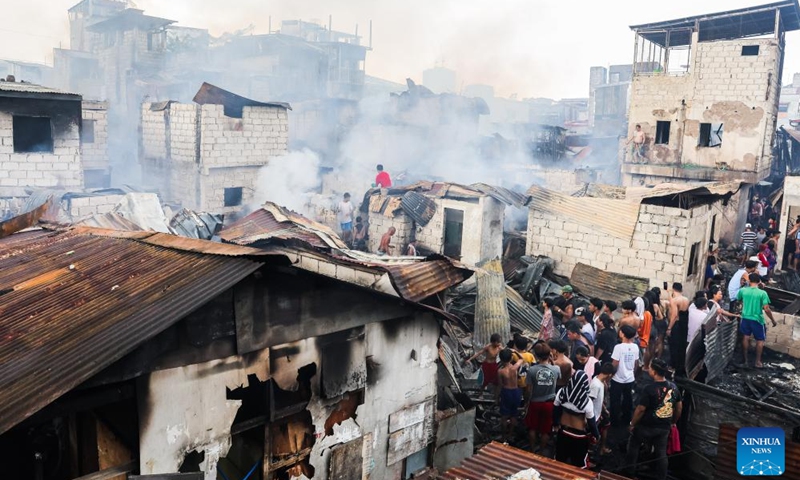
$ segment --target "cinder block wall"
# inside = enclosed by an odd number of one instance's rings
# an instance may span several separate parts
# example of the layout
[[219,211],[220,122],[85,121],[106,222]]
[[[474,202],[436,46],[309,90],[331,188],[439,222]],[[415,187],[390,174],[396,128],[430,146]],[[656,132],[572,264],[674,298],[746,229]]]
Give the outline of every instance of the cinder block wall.
[[108,117],[107,104],[104,102],[83,102],[83,109],[82,114],[84,121],[89,120],[94,121],[94,141],[90,143],[81,142],[83,167],[84,170],[102,170],[108,172],[110,168],[109,162],[108,141]]
[[205,167],[224,167],[266,165],[270,159],[288,153],[288,114],[286,109],[278,107],[244,107],[242,119],[225,117],[223,105],[202,105],[201,110],[201,165]]
[[13,118],[11,113],[0,112],[0,187],[14,187],[21,186],[79,188],[83,188],[83,172],[81,160],[79,128],[77,124],[71,124],[62,128],[53,128],[53,153],[14,153],[13,136]]
[[396,232],[393,238],[392,243],[395,247],[393,254],[396,256],[402,254],[405,247],[412,237],[414,226],[414,222],[402,212],[398,212],[394,217],[388,217],[381,213],[369,212],[369,241],[368,248],[370,252],[377,253],[381,238],[388,230],[392,226],[396,227]]
[[774,312],[773,315],[778,325],[773,328],[768,318],[765,318],[767,326],[767,335],[765,345],[766,347],[778,352],[788,354],[795,358],[800,358],[800,317]]
[[[530,209],[527,238],[527,255],[546,255],[556,260],[555,273],[569,277],[577,263],[583,263],[606,271],[649,279],[651,286],[663,287],[663,282],[682,282],[687,295],[693,294],[702,282],[710,229],[710,207],[703,206],[690,210],[642,204],[632,241],[605,234],[589,225],[581,225],[568,218]],[[688,275],[691,246],[696,243],[700,243],[695,262],[695,274]]]

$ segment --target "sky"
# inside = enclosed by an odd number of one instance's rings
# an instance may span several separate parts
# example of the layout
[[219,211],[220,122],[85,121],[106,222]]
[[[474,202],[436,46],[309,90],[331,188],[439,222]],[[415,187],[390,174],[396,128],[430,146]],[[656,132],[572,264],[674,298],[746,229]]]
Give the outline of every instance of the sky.
[[[205,28],[215,35],[238,30],[253,24],[255,33],[267,33],[271,16],[273,31],[286,19],[327,22],[330,14],[334,30],[354,32],[357,25],[367,44],[369,21],[373,22],[373,50],[367,54],[366,74],[399,82],[409,77],[419,82],[425,69],[442,65],[458,72],[457,91],[469,84],[492,84],[498,96],[566,98],[588,96],[589,67],[633,62],[633,34],[627,26],[744,7],[767,2],[747,0],[676,0],[652,4],[629,0],[604,2],[580,0],[335,0],[134,0],[136,6],[148,14],[178,20],[178,25]],[[69,48],[69,29],[67,9],[79,0],[0,0],[0,58],[52,64],[52,47]],[[800,72],[800,32],[787,33],[787,51],[784,70],[785,82],[795,72]]]

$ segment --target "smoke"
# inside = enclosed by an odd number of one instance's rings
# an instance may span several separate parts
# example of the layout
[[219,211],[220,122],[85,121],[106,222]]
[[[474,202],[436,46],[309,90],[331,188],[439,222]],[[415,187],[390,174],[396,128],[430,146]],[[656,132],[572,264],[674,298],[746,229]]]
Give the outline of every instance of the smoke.
[[317,173],[320,165],[320,160],[317,154],[308,149],[302,149],[277,158],[270,159],[269,165],[261,168],[258,173],[257,187],[254,196],[255,201],[259,206],[266,201],[270,201],[300,213],[308,215],[307,207],[309,195],[320,188],[321,180]]

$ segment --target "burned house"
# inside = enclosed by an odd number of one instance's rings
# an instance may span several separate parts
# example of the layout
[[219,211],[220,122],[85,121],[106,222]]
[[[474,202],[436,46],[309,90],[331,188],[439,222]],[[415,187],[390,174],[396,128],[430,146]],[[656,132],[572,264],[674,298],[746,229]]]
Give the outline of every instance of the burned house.
[[[441,257],[390,264],[334,255],[312,224],[277,209],[263,210],[264,223],[251,218],[223,235],[232,243],[220,244],[152,232],[112,231],[81,227],[64,230],[30,230],[0,239],[3,283],[10,286],[0,305],[5,313],[0,323],[6,341],[0,346],[0,453],[15,478],[73,478],[91,473],[103,479],[129,473],[146,475],[198,472],[201,479],[242,478],[282,479],[303,475],[309,478],[402,478],[430,464],[437,397],[439,314],[425,302],[472,275]],[[248,235],[274,239],[257,249],[233,244],[254,242]]]
[[649,188],[598,186],[592,185],[578,197],[565,195],[534,186],[528,191],[530,207],[526,251],[531,256],[543,255],[555,259],[555,273],[570,277],[575,286],[594,293],[604,290],[602,284],[611,284],[623,278],[645,288],[678,282],[683,283],[686,294],[691,294],[702,286],[708,249],[717,243],[724,223],[730,221],[730,200],[740,189],[740,181],[693,186],[676,184],[664,184]]
[[[753,184],[769,176],[772,168],[772,144],[778,112],[780,87],[785,47],[785,33],[800,29],[800,11],[795,1],[789,0],[765,5],[675,20],[632,26],[635,36],[634,55],[635,59],[628,116],[628,136],[639,123],[647,136],[643,158],[634,158],[630,151],[626,153],[622,169],[624,185],[655,184],[672,181],[715,181],[740,180]],[[659,68],[640,70],[638,64],[658,63]]]
[[111,171],[108,140],[108,102],[90,101],[82,101],[81,146],[84,181],[87,188],[106,188],[110,186],[110,177]]
[[470,187],[449,183],[420,182],[412,185],[368,192],[362,205],[362,213],[368,213],[369,229],[369,251],[377,252],[381,237],[391,226],[397,230],[391,242],[395,249],[390,255],[401,255],[410,241],[416,240],[420,251],[442,254],[472,266],[481,261],[499,257],[502,250],[503,225],[505,208],[510,205],[522,206],[523,200],[522,196],[506,189],[478,183]]
[[270,159],[287,153],[289,104],[257,102],[237,95],[205,83],[194,98],[195,104],[184,104],[176,102],[144,103],[142,109],[141,166],[146,177],[160,182],[156,186],[165,200],[177,203],[184,207],[218,213],[232,212],[253,201],[259,168],[268,164]]
[[0,81],[0,187],[3,191],[0,196],[6,197],[20,191],[19,186],[83,188],[84,183],[81,155],[81,135],[82,113],[80,95],[28,83],[15,81],[11,76],[7,81]]

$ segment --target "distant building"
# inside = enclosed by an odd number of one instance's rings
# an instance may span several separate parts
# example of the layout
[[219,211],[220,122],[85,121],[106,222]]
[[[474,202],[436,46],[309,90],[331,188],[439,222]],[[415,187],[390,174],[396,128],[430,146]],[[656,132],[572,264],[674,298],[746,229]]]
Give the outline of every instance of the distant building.
[[253,202],[259,168],[268,164],[269,160],[287,152],[288,138],[288,104],[257,102],[205,84],[195,98],[196,104],[184,104],[175,102],[143,103],[142,108],[141,163],[145,177],[156,183],[162,198],[187,208],[215,213],[228,213],[240,210],[243,206]]
[[634,70],[630,98],[628,136],[639,123],[647,137],[643,158],[634,158],[630,150],[626,154],[622,170],[624,185],[654,184],[670,180],[703,181],[740,179],[748,183],[756,183],[772,174],[772,146],[779,106],[780,77],[784,58],[784,33],[800,29],[800,12],[795,1],[784,1],[768,5],[671,21],[632,26],[636,34],[635,55],[638,61],[660,65],[657,69]]
[[438,94],[443,93],[455,93],[457,89],[456,80],[456,72],[452,70],[442,67],[436,67],[423,71],[423,79],[422,84],[433,92]]
[[0,196],[7,197],[20,187],[49,187],[82,188],[84,184],[81,159],[80,130],[82,115],[80,95],[33,84],[11,81],[0,81],[0,187],[3,191]]
[[800,126],[800,73],[795,73],[792,78],[792,83],[781,86],[778,113],[778,118],[777,123],[778,127],[793,127]]
[[18,81],[22,81],[39,85],[51,85],[53,77],[53,68],[49,66],[42,64],[9,60],[0,60],[0,78],[6,79],[10,74]]

